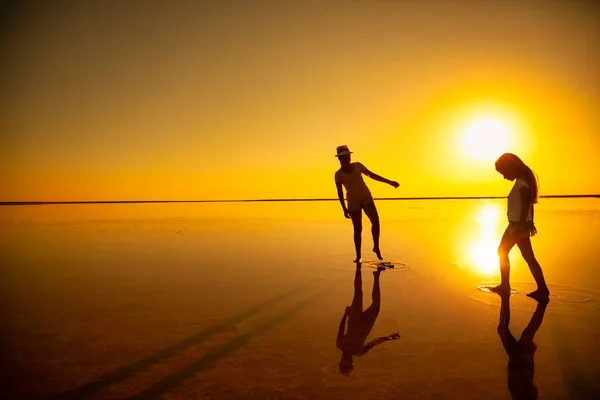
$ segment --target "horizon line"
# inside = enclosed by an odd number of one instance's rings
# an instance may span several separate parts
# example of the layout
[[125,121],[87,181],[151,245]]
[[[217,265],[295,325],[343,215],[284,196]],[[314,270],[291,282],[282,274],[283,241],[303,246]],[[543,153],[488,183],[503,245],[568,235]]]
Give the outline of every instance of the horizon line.
[[[115,200],[93,201],[33,201],[11,202],[0,202],[0,206],[44,205],[94,204],[133,204],[156,203],[225,203],[258,202],[304,202],[327,201],[339,201],[339,198],[281,198],[279,199],[224,199],[202,200]],[[396,201],[419,200],[460,200],[483,199],[502,199],[508,196],[428,196],[426,197],[384,197],[374,198],[374,200],[381,201]],[[600,198],[600,194],[564,194],[562,195],[540,195],[539,198]]]

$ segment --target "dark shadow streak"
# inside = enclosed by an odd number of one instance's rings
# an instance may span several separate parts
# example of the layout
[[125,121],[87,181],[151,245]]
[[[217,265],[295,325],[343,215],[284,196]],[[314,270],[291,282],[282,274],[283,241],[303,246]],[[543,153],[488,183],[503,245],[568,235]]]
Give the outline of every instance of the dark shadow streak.
[[190,364],[179,371],[154,384],[136,395],[128,398],[128,400],[137,400],[158,398],[194,375],[207,369],[212,367],[216,362],[229,354],[245,345],[250,339],[265,332],[272,327],[289,318],[303,308],[328,292],[330,288],[326,288],[275,317],[255,327],[248,332],[239,336],[228,343],[217,348],[198,360]]
[[71,390],[53,395],[47,398],[50,400],[60,400],[81,399],[93,395],[105,387],[124,380],[162,360],[169,358],[191,346],[199,343],[227,327],[235,324],[257,313],[263,309],[278,303],[291,295],[308,287],[311,284],[305,284],[286,292],[253,307],[240,314],[210,328],[198,334],[188,338],[177,344],[162,350],[150,356],[106,374],[95,380],[79,386]]

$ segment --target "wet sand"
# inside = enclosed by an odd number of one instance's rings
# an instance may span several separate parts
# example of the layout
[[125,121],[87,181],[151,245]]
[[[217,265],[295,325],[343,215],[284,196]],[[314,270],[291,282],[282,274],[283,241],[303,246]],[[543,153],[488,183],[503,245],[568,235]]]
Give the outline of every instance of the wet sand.
[[[365,355],[352,357],[353,370],[344,376],[337,367],[343,354],[336,342],[342,317],[361,286],[364,310],[371,306],[376,270],[368,220],[364,221],[362,265],[357,286],[350,221],[344,220],[337,203],[154,205],[103,205],[11,207],[0,208],[2,281],[2,398],[15,399],[439,399],[510,399],[508,358],[497,330],[501,307],[501,297],[477,290],[477,285],[498,282],[497,264],[484,260],[494,253],[503,228],[503,201],[378,202],[382,226],[381,248],[385,258],[397,266],[379,274],[380,309],[367,325],[366,342],[398,332],[401,337],[375,345]],[[600,396],[600,293],[600,259],[596,238],[600,236],[600,201],[592,200],[546,200],[535,210],[539,235],[532,241],[553,295],[535,334],[534,378],[542,399],[591,399]],[[510,299],[510,331],[517,341],[532,319],[537,303],[524,295],[535,286],[516,248],[511,252],[513,287],[518,291]],[[499,209],[501,219],[495,224],[486,219],[484,209]]]

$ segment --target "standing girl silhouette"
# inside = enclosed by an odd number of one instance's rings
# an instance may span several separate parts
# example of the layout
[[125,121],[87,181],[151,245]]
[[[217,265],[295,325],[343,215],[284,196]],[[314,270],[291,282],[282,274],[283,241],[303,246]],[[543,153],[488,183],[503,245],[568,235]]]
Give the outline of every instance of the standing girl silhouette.
[[[373,251],[377,255],[378,259],[383,260],[379,247],[380,226],[378,214],[374,201],[370,191],[364,181],[362,175],[363,174],[377,181],[384,182],[396,188],[400,185],[398,182],[388,180],[368,170],[364,165],[359,162],[351,163],[351,153],[346,145],[336,147],[337,154],[341,167],[335,174],[335,181],[339,200],[346,218],[351,218],[354,230],[354,239],[356,254],[355,262],[361,262],[362,220],[362,213],[363,209],[370,221],[372,226],[372,234],[374,247]],[[346,188],[347,200],[347,207],[343,197],[342,184]]]
[[530,236],[534,236],[537,232],[534,222],[534,205],[538,199],[538,187],[537,180],[532,170],[517,156],[511,153],[506,153],[499,157],[495,164],[496,170],[508,180],[516,182],[508,196],[508,202],[507,213],[509,224],[502,237],[498,250],[501,274],[501,284],[491,289],[496,292],[510,292],[510,285],[509,280],[510,270],[509,253],[515,244],[518,246],[524,259],[527,263],[532,274],[537,284],[537,290],[526,295],[539,301],[549,298],[549,291],[540,265],[536,259],[531,244]]

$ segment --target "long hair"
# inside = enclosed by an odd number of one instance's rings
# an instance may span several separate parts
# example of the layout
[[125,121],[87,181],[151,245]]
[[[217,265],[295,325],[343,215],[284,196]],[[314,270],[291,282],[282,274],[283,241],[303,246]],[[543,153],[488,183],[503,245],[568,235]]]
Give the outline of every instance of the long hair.
[[532,197],[532,203],[538,203],[539,189],[538,180],[533,170],[522,161],[517,155],[510,153],[504,153],[499,157],[495,163],[496,168],[499,172],[507,167],[512,166],[518,174],[518,177],[524,179],[527,183],[531,191]]

